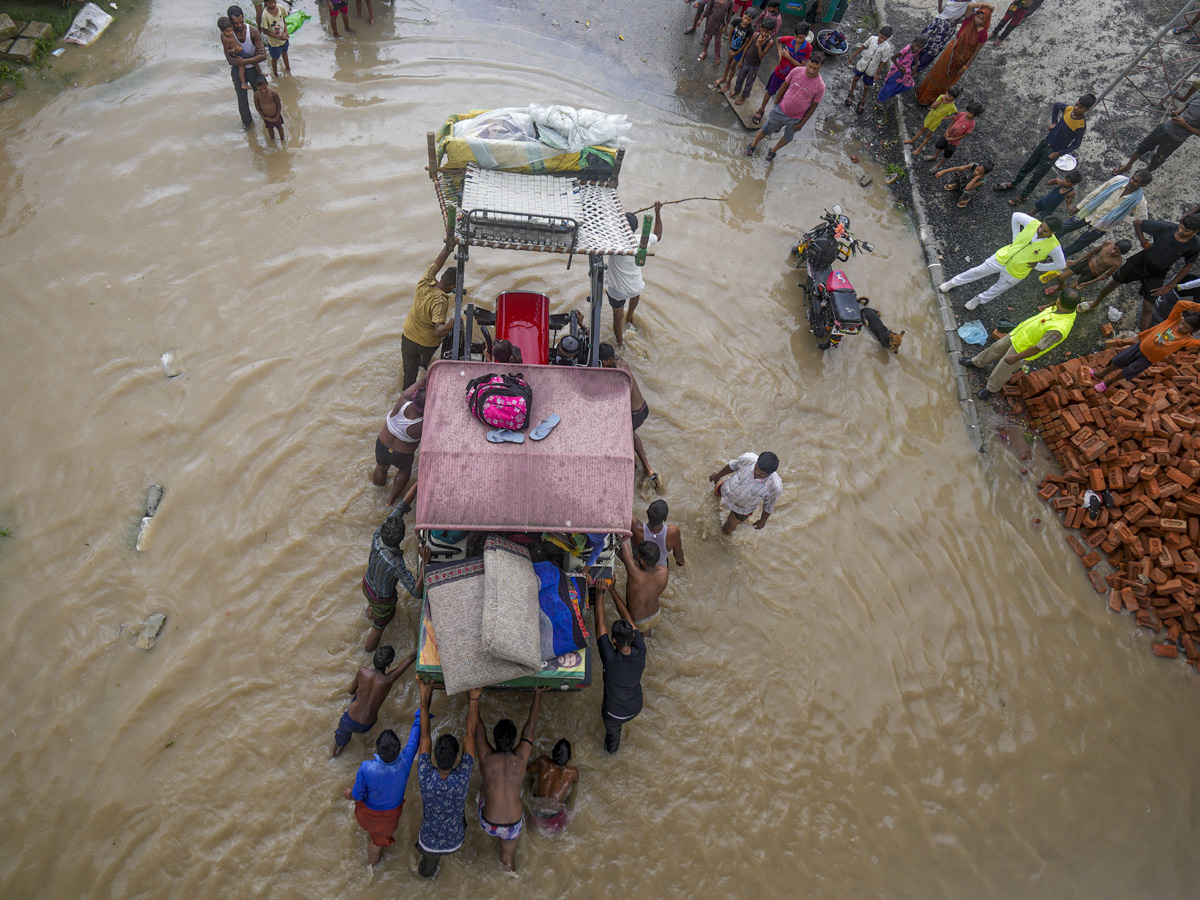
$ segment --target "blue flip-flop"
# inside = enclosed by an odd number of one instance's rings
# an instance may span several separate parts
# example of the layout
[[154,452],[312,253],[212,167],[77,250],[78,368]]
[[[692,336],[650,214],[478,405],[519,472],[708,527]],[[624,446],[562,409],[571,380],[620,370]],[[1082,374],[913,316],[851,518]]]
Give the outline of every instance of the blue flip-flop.
[[561,420],[557,414],[551,414],[530,431],[529,437],[535,441],[539,441],[545,438]]
[[507,429],[497,429],[487,433],[486,437],[489,442],[496,443],[510,442],[519,444],[524,442],[525,438],[525,434],[521,432]]

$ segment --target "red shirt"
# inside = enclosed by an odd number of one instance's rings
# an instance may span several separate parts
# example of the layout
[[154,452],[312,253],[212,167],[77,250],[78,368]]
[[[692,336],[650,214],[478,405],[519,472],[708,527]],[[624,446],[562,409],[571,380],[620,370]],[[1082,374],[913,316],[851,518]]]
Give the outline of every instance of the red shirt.
[[954,147],[975,128],[975,118],[966,112],[962,112],[953,117],[945,135],[946,143]]
[[[802,64],[808,60],[812,52],[812,42],[806,39],[797,48],[796,43],[799,38],[795,36],[780,38],[779,44],[795,59],[799,60]],[[775,76],[783,78],[796,66],[784,57],[781,52],[779,62],[774,71]]]

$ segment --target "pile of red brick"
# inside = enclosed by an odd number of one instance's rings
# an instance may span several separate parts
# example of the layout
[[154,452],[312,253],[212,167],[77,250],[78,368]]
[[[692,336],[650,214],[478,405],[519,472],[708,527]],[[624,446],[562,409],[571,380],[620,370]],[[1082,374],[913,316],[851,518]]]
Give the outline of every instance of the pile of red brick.
[[[1063,473],[1046,477],[1039,485],[1039,495],[1063,514],[1064,527],[1081,530],[1086,540],[1068,537],[1098,593],[1108,593],[1110,609],[1135,613],[1139,624],[1158,633],[1165,630],[1165,641],[1151,645],[1158,656],[1176,657],[1181,648],[1190,664],[1200,671],[1200,615],[1196,612],[1200,591],[1200,437],[1200,360],[1195,352],[1178,353],[1144,373],[1133,385],[1119,381],[1104,392],[1096,392],[1088,369],[1106,364],[1123,342],[1114,342],[1103,352],[1023,375],[1003,390],[1015,412],[1024,413],[1045,441]],[[1080,503],[1087,489],[1111,492],[1114,507],[1102,509],[1093,520]],[[1092,568],[1106,558],[1113,570],[1107,577]]]

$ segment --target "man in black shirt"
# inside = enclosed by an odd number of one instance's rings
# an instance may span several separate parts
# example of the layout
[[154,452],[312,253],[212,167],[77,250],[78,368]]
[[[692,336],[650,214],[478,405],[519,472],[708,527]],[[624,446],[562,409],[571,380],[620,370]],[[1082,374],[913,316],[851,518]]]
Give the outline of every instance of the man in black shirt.
[[621,618],[613,625],[611,638],[605,623],[603,594],[597,594],[594,605],[597,646],[603,668],[603,696],[601,712],[605,728],[605,750],[610,754],[618,751],[623,724],[641,713],[643,702],[640,680],[645,667],[646,649],[644,637],[635,627],[628,610],[618,595],[612,592]]
[[[1143,300],[1141,330],[1149,329],[1153,315],[1154,299],[1174,290],[1192,268],[1200,252],[1200,215],[1188,214],[1178,224],[1160,221],[1135,219],[1133,223],[1136,235],[1144,249],[1127,259],[1113,275],[1092,304],[1096,306],[1119,285],[1140,281]],[[1171,268],[1182,258],[1184,264],[1168,285],[1163,283]]]

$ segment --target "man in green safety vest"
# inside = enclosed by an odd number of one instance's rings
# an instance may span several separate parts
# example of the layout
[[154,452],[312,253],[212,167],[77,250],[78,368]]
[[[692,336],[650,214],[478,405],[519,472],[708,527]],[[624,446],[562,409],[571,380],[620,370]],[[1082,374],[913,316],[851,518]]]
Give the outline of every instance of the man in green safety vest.
[[949,292],[952,288],[979,280],[991,274],[1000,274],[992,287],[967,301],[965,309],[973,311],[1025,279],[1033,268],[1045,271],[1066,269],[1064,254],[1055,235],[1062,228],[1062,221],[1056,218],[1047,218],[1044,222],[1019,212],[1013,214],[1011,220],[1012,242],[999,250],[981,264],[958,275],[938,286],[940,291]]
[[1080,297],[1078,290],[1067,287],[1058,294],[1057,303],[1052,307],[1047,307],[1020,323],[1007,335],[971,359],[960,358],[960,365],[968,368],[981,369],[995,362],[984,389],[978,391],[977,398],[986,400],[1001,389],[1026,361],[1038,358],[1065,340],[1073,326]]

